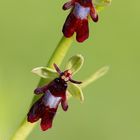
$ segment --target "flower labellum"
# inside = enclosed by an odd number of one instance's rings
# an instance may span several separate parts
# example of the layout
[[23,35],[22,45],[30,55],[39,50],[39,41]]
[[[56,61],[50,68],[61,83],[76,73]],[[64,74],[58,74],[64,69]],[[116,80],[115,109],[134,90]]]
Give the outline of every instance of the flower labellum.
[[92,2],[92,0],[71,0],[63,5],[63,10],[66,10],[72,8],[72,9],[66,20],[64,24],[63,29],[62,31],[65,37],[71,37],[76,31],[76,39],[78,42],[82,42],[86,40],[89,36],[88,18],[89,14],[90,15],[93,21],[96,22],[98,21],[98,15],[94,6]]
[[58,107],[61,102],[62,109],[67,112],[68,106],[66,95],[66,91],[68,86],[67,82],[69,81],[76,84],[81,84],[81,82],[76,81],[72,79],[72,72],[69,70],[67,70],[63,72],[60,70],[56,64],[54,64],[54,67],[57,72],[59,75],[59,77],[54,79],[53,81],[46,85],[42,87],[39,87],[35,89],[34,93],[38,95],[42,93],[43,93],[43,95],[39,100],[35,102],[29,111],[27,121],[33,123],[41,119],[41,123],[40,125],[42,130],[44,131],[52,127],[52,122],[55,115]]

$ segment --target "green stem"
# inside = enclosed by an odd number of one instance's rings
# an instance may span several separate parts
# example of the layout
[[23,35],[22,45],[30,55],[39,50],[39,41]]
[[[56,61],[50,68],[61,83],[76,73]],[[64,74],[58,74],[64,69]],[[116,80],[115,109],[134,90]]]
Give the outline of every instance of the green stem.
[[63,60],[66,55],[66,54],[68,51],[73,41],[73,37],[69,38],[66,38],[63,36],[54,52],[52,55],[52,56],[49,61],[47,65],[48,67],[53,68],[53,63],[56,63],[58,66],[61,65],[61,64]]
[[18,129],[17,130],[13,136],[11,140],[25,140],[32,131],[34,127],[35,127],[37,123],[33,123],[33,124],[26,121],[28,119],[26,118],[25,118]]
[[[62,38],[58,44],[51,57],[47,65],[49,67],[53,68],[53,63],[56,63],[57,65],[61,65],[62,62],[67,53],[70,48],[71,45],[73,41],[73,37],[69,38],[62,37]],[[27,119],[25,116],[25,118],[13,136],[11,140],[25,140],[31,132],[36,125],[37,123],[32,124],[28,122],[27,123]],[[39,86],[45,83],[45,80],[43,79],[42,78],[39,82],[38,86],[39,84]],[[33,97],[33,103],[36,99],[36,96]]]

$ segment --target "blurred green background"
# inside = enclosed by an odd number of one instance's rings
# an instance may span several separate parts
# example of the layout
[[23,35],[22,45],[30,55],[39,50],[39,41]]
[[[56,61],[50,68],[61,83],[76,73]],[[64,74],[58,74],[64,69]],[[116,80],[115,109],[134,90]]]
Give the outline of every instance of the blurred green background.
[[[45,139],[54,140],[78,140],[76,139],[85,140],[140,140],[140,54],[140,19],[139,15],[140,11],[139,5],[140,1],[131,1],[113,0],[111,6],[99,13],[100,21],[96,24],[90,21],[90,38],[82,44],[80,44],[74,41],[66,59],[75,54],[80,53],[85,57],[85,63],[83,68],[75,77],[75,79],[84,79],[99,68],[105,65],[110,65],[110,70],[107,75],[102,78],[91,85],[84,89],[85,101],[83,104],[72,98],[69,102],[69,109],[67,113],[63,112],[60,107],[54,122],[53,128],[46,132],[40,131],[39,124],[33,131],[28,138],[28,140],[47,140]],[[0,140],[10,140],[10,138],[27,112],[33,96],[33,91],[38,82],[39,78],[31,73],[32,68],[39,66],[44,66],[50,57],[57,44],[62,36],[61,29],[68,12],[61,11],[62,4],[66,1],[62,0],[52,1],[54,0],[26,0],[22,1],[14,0],[0,0]]]

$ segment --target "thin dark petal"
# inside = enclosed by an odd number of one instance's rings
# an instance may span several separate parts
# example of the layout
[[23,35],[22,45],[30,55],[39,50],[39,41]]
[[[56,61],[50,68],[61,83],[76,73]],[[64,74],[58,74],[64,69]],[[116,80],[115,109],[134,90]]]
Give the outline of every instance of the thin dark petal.
[[61,75],[62,72],[58,66],[54,63],[53,65],[58,74]]
[[81,84],[83,82],[79,81],[78,81],[71,79],[69,81],[76,84]]

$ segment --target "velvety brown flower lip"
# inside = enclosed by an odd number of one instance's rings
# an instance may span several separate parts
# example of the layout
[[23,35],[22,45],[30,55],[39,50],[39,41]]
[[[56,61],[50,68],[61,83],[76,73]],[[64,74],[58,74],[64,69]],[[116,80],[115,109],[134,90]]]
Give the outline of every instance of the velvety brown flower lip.
[[29,123],[30,122],[33,123],[41,119],[41,121],[40,125],[42,130],[44,131],[52,127],[52,123],[55,115],[57,111],[59,105],[61,102],[62,109],[65,111],[67,111],[68,107],[67,99],[66,97],[67,83],[68,81],[72,82],[76,84],[80,84],[81,82],[76,81],[72,79],[72,74],[70,70],[66,70],[63,72],[61,72],[61,71],[55,63],[54,66],[54,67],[59,75],[59,77],[53,80],[53,81],[46,85],[42,87],[39,87],[34,90],[34,93],[38,95],[42,93],[43,93],[43,95],[39,100],[35,102],[29,111],[27,119]]
[[65,37],[69,38],[70,37],[76,32],[76,39],[78,42],[82,42],[86,40],[89,36],[88,18],[89,14],[90,15],[93,21],[96,22],[98,21],[98,15],[95,8],[93,2],[92,4],[92,0],[71,0],[63,5],[63,10],[66,10],[72,8],[71,12],[70,13],[67,17],[65,23],[64,23],[62,31]]

